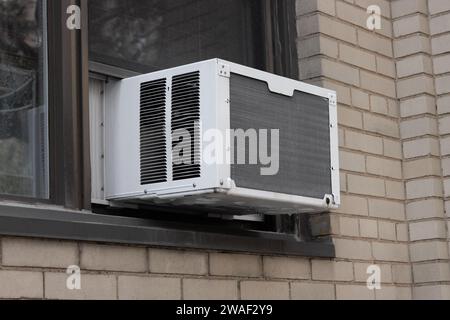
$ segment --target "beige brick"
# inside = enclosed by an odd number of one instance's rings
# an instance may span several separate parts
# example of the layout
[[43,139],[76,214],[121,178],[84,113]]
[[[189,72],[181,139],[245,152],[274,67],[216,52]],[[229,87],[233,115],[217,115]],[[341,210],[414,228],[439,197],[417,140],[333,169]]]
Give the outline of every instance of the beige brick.
[[48,299],[73,300],[113,300],[117,299],[117,288],[116,277],[111,275],[89,274],[81,274],[81,290],[68,290],[66,283],[68,276],[66,273],[45,273],[45,298]]
[[443,96],[438,98],[437,101],[437,108],[438,114],[446,114],[450,113],[450,95],[446,95],[448,96]]
[[183,298],[186,300],[238,300],[238,285],[237,281],[233,280],[220,280],[198,279],[183,279]]
[[351,88],[352,104],[355,107],[364,109],[369,110],[370,103],[369,96],[367,93],[355,88]]
[[338,103],[341,104],[351,105],[351,99],[350,88],[347,87],[338,83],[325,80],[324,79],[320,85],[321,86],[325,88],[333,90],[337,92]]
[[347,130],[345,133],[345,146],[351,149],[370,153],[375,154],[383,154],[383,139],[369,135],[351,131]]
[[356,237],[360,236],[359,235],[359,223],[358,219],[354,218],[344,217],[340,217],[340,227],[339,232],[340,230],[340,235]]
[[[446,201],[445,204],[445,212],[447,217],[450,217],[450,201]],[[449,231],[450,229],[450,228],[448,229]]]
[[434,98],[430,96],[426,95],[422,95],[417,97],[406,100],[400,101],[400,109],[402,117],[408,117],[425,114],[435,114],[435,105],[436,103]]
[[369,213],[371,217],[374,217],[387,219],[398,220],[403,221],[405,217],[405,208],[402,202],[393,201],[381,199],[368,199],[369,207]]
[[382,261],[405,262],[409,261],[408,246],[409,245],[405,244],[385,243],[379,242],[372,242],[373,255],[376,260]]
[[431,48],[429,39],[427,36],[419,34],[413,34],[406,38],[398,39],[394,41],[394,49],[395,57],[398,58],[404,57],[413,54],[420,53],[424,53],[431,54]]
[[368,214],[368,208],[367,199],[361,197],[345,195],[341,195],[341,205],[337,211],[337,212],[342,213],[355,215],[360,216],[367,216]]
[[431,262],[433,263],[413,264],[413,268],[414,282],[417,283],[425,283],[443,281],[450,281],[450,265],[446,262]]
[[260,277],[262,274],[262,260],[260,256],[252,255],[234,254],[212,253],[210,256],[210,274],[213,275],[228,276],[251,277]]
[[367,18],[366,11],[347,3],[343,2],[337,2],[336,8],[337,14],[337,15],[340,19],[357,25],[361,27],[368,27],[366,26]]
[[404,179],[410,179],[428,176],[441,176],[441,164],[439,159],[435,158],[424,158],[422,159],[414,160],[405,162],[403,167],[404,171]]
[[392,270],[393,282],[396,284],[411,284],[412,282],[412,270],[410,265],[402,264],[397,264],[399,265],[394,265],[392,266]]
[[325,55],[330,57],[337,58],[338,56],[338,45],[336,41],[330,38],[322,36],[311,37],[313,38],[303,39],[298,42],[298,50],[299,58],[305,58],[310,57],[316,55]]
[[402,159],[403,156],[402,151],[402,145],[400,141],[393,140],[384,138],[383,141],[384,153],[383,153],[385,156],[397,159]]
[[422,179],[406,182],[407,199],[411,200],[416,199],[437,196],[442,196],[443,192],[442,187],[442,183],[441,179],[437,178],[422,178]]
[[149,260],[150,272],[154,273],[169,274],[191,274],[206,275],[208,271],[208,260],[207,253],[183,251],[149,249]]
[[365,71],[361,70],[360,74],[361,78],[361,87],[363,88],[379,94],[394,98],[396,98],[396,93],[395,84],[394,80],[389,78],[378,75]]
[[446,94],[450,93],[450,76],[448,75],[444,76],[442,76],[435,78],[436,88],[436,93],[439,95]]
[[417,220],[426,218],[443,217],[444,215],[444,209],[442,200],[438,199],[428,199],[412,202],[407,204],[406,209],[408,220]]
[[432,285],[428,286],[417,286],[413,287],[413,298],[417,300],[449,300],[450,298],[450,285]]
[[446,176],[450,176],[450,158],[445,158],[447,159],[442,159],[442,165],[443,175]]
[[441,152],[443,156],[450,155],[450,137],[445,137],[447,138],[441,138],[440,142],[441,148]]
[[441,135],[443,135],[450,134],[450,115],[446,116],[444,116],[439,119],[439,130]]
[[397,74],[399,78],[402,78],[422,73],[433,74],[433,63],[429,57],[422,54],[411,56],[402,59],[397,62]]
[[298,35],[301,37],[311,34],[314,34],[319,32],[338,39],[356,44],[356,32],[355,28],[344,23],[339,22],[330,18],[326,16],[316,14],[311,16],[301,17],[297,24]]
[[366,285],[336,285],[336,291],[337,299],[340,300],[371,300],[375,299],[374,292],[373,290],[368,289]]
[[443,239],[447,238],[445,221],[433,220],[431,221],[426,221],[410,223],[409,225],[410,235],[411,241],[427,240],[434,239]]
[[377,64],[376,62],[375,55],[354,47],[341,43],[339,46],[339,54],[340,60],[356,66],[362,68],[367,69],[372,71],[376,71]]
[[394,178],[398,179],[402,179],[402,171],[401,162],[399,161],[381,158],[371,156],[367,156],[367,172],[377,175]]
[[428,117],[421,117],[423,118],[414,119],[410,120],[402,121],[401,126],[401,135],[403,139],[405,139],[427,135],[438,135],[438,128],[436,120]]
[[345,173],[341,172],[340,175],[340,184],[341,192],[347,192],[347,177]]
[[377,69],[376,67],[377,72],[389,77],[394,78],[396,78],[396,67],[394,61],[390,58],[385,58],[377,55],[376,59]]
[[96,270],[125,271],[136,272],[143,272],[147,271],[147,258],[146,249],[144,248],[121,246],[113,246],[90,244],[81,244],[81,269]]
[[379,231],[379,235],[380,239],[385,240],[390,240],[395,241],[396,239],[396,224],[389,222],[383,221],[379,221],[379,225],[378,229]]
[[397,224],[396,226],[397,240],[406,242],[409,241],[409,236],[408,225],[403,223],[404,224]]
[[[367,271],[369,267],[373,265],[372,263],[354,263],[355,275],[355,281],[359,282],[363,282],[366,283],[370,275]],[[392,283],[393,279],[392,278],[392,270],[391,265],[387,264],[379,264],[376,266],[380,267],[381,273],[381,283]]]
[[364,113],[363,120],[364,118],[364,126],[365,130],[384,135],[396,138],[398,138],[400,135],[398,122],[386,117],[379,116],[368,113]]
[[450,13],[442,15],[431,17],[430,22],[430,31],[431,35],[435,35],[447,32],[450,32]]
[[65,269],[72,265],[78,264],[78,246],[76,243],[72,243],[59,241],[52,241],[21,238],[2,238],[2,265],[7,266],[38,267],[61,268]]
[[289,300],[289,282],[280,282],[258,281],[242,281],[240,285],[241,291],[241,299],[248,300]]
[[291,283],[291,298],[294,300],[335,300],[335,288],[333,284],[315,283],[297,283],[293,282],[295,283]]
[[339,145],[340,149],[341,147],[345,147],[345,130],[342,128],[338,128],[339,141]]
[[387,100],[386,98],[374,95],[370,96],[371,111],[374,112],[382,114],[387,114],[388,112],[388,105]]
[[354,279],[353,274],[353,264],[350,262],[339,261],[319,260],[312,260],[312,279],[315,280],[343,281],[351,281]]
[[433,58],[433,62],[434,72],[436,75],[450,72],[450,54],[448,54],[439,56]]
[[311,79],[322,76],[323,74],[322,62],[323,58],[319,56],[317,56],[310,58],[301,60],[299,65],[300,71],[300,80],[305,82],[309,82],[309,79]]
[[343,106],[339,106],[338,109],[338,114],[339,124],[342,125],[350,127],[362,129],[363,127],[362,113],[361,112],[354,109],[348,108]]
[[367,241],[355,240],[343,239],[339,239],[335,238],[334,241],[336,253],[336,258],[351,259],[368,260],[372,259],[371,248],[371,244]]
[[43,292],[44,288],[43,281],[43,274],[40,272],[16,271],[8,271],[0,270],[0,297],[3,299],[21,299],[25,298],[36,299],[43,298]]
[[412,298],[412,291],[411,287],[400,287],[388,286],[384,286],[380,289],[382,290],[375,290],[376,300],[411,300]]
[[378,238],[378,225],[376,220],[360,219],[360,231],[361,237],[368,238]]
[[329,60],[325,59],[321,59],[321,73],[316,76],[325,76],[331,79],[333,79],[350,85],[359,86],[360,82],[359,73],[358,69],[344,64]]
[[442,260],[449,259],[449,255],[448,248],[446,241],[442,241],[434,240],[435,241],[418,242],[410,244],[410,248],[411,260],[413,262],[419,262],[435,260]]
[[443,34],[443,35],[431,38],[432,46],[432,50],[433,54],[439,54],[443,53],[450,52],[450,34]]
[[275,257],[263,257],[263,263],[264,275],[266,278],[281,279],[310,279],[311,275],[310,264],[309,260],[301,258]]
[[[406,159],[417,157],[433,155],[432,156],[440,156],[439,145],[439,141],[435,138],[426,138],[416,139],[416,140],[405,142],[403,145],[404,155]],[[408,128],[409,134],[414,134],[411,129]]]
[[364,155],[359,154],[350,152],[342,151],[340,151],[340,168],[343,170],[351,171],[356,172],[360,172],[362,173],[366,171],[366,166],[365,159]]
[[386,196],[388,199],[403,200],[405,199],[405,189],[404,182],[402,181],[396,181],[386,180],[385,185],[386,183]]
[[400,107],[397,99],[388,99],[388,115],[389,115],[392,117],[399,118],[400,116]]
[[392,5],[392,16],[393,18],[397,18],[415,13],[421,13],[428,14],[427,5],[426,6],[426,1],[420,0],[397,0],[395,1],[391,1]]
[[447,11],[450,11],[450,2],[439,0],[428,0],[428,3],[429,11],[431,14],[435,14]]
[[399,37],[420,32],[421,33],[429,34],[429,27],[427,17],[419,14],[414,15],[399,19],[394,21],[393,25],[393,29],[395,37]]
[[181,299],[181,280],[173,278],[140,277],[136,276],[118,276],[118,295],[120,300],[177,300]]
[[334,2],[331,2],[327,0],[319,0],[315,1],[303,0],[299,0],[296,4],[296,9],[297,15],[300,15],[314,12],[318,11],[323,12],[330,15],[335,15],[335,6]]
[[397,90],[398,98],[405,98],[411,96],[422,94],[428,94],[433,95],[435,91],[434,82],[433,78],[427,75],[418,75],[420,76],[415,76],[411,78],[407,78],[397,81]]
[[369,50],[373,51],[386,56],[391,57],[393,56],[393,51],[391,39],[387,39],[368,32],[361,29],[357,29],[358,39],[358,44],[362,47]]
[[350,175],[350,173],[347,177],[348,181],[348,191],[356,194],[367,195],[384,197],[386,194],[384,180],[377,178],[368,177],[362,176]]

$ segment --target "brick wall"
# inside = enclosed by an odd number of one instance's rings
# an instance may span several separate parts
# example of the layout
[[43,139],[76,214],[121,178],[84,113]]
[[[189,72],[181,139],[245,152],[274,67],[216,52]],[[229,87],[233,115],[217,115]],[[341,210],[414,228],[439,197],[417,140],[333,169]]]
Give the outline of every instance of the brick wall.
[[448,187],[448,161],[450,140],[445,141],[450,131],[449,112],[450,76],[450,23],[450,2],[438,0],[420,1],[397,0],[393,2],[394,34],[395,38],[394,47],[397,66],[398,90],[401,112],[401,136],[405,151],[404,160],[404,173],[407,203],[406,210],[410,233],[410,250],[413,273],[415,298],[443,298],[450,299],[450,269],[448,243],[448,217],[445,213],[445,199],[450,195]]
[[[396,91],[397,70],[394,58],[394,37],[391,2],[383,0],[369,0],[337,1],[321,0],[315,1],[299,0],[297,5],[301,79],[305,81],[336,90],[338,94],[338,104],[340,128],[342,206],[338,211],[331,214],[332,226],[328,233],[333,234],[338,258],[330,264],[326,273],[329,280],[335,281],[338,298],[408,299],[412,297],[412,274],[408,243],[409,237],[408,226],[405,220],[405,185],[403,180],[402,145],[400,126],[400,107]],[[366,289],[367,267],[372,264],[380,265],[382,272],[382,290],[374,292]],[[382,30],[370,31],[367,27],[367,7],[373,4],[379,5],[382,13]]]
[[[336,90],[339,105],[342,208],[325,216],[313,216],[312,221],[330,220],[329,228],[312,228],[315,236],[332,236],[336,247],[336,259],[277,257],[198,251],[167,250],[155,248],[103,245],[92,243],[1,237],[0,284],[0,298],[70,298],[125,299],[129,298],[166,299],[379,299],[450,298],[449,229],[450,189],[450,25],[450,2],[441,0],[297,0],[299,62],[302,80]],[[66,267],[75,264],[82,268],[82,291],[66,290]],[[367,7],[376,3],[382,10],[382,30],[370,31],[366,28]],[[382,289],[374,291],[366,289],[367,269],[373,263],[381,268]]]

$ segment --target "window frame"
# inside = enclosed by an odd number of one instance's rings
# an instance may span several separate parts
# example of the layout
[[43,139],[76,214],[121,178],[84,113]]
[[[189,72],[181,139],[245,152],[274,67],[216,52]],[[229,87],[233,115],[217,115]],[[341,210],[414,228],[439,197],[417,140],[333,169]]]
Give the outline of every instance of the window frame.
[[[85,241],[153,246],[268,254],[325,257],[335,257],[335,248],[329,237],[314,240],[310,235],[308,216],[301,216],[295,227],[297,232],[292,234],[260,231],[229,229],[218,226],[214,227],[141,218],[96,214],[92,213],[91,194],[91,184],[89,110],[89,72],[100,73],[110,77],[121,78],[136,75],[129,71],[89,61],[88,46],[88,0],[47,0],[48,73],[49,133],[50,201],[0,196],[0,235],[36,237],[53,239]],[[65,8],[74,4],[80,6],[82,16],[81,20],[82,26],[81,30],[69,30],[66,26],[67,13]],[[277,228],[282,231],[283,217],[277,217]],[[268,4],[272,1],[295,1],[293,0],[265,0]]]

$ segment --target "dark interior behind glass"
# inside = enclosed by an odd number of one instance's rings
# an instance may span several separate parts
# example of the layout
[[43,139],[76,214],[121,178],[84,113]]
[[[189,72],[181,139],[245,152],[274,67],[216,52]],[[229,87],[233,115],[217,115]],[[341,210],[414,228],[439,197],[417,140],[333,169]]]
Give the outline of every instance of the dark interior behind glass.
[[142,73],[149,72],[212,58],[220,58],[264,70],[265,59],[263,47],[264,30],[262,1],[256,0],[89,0],[89,28],[90,60]]
[[0,2],[0,194],[32,198],[48,199],[48,163],[47,114],[45,76],[46,61],[45,57],[46,49],[44,21],[45,1],[41,0],[5,0]]

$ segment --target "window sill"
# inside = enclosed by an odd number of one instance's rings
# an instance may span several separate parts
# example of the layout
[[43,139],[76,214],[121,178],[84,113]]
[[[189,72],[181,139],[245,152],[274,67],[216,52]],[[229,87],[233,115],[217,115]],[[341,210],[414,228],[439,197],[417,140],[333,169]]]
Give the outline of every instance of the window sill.
[[197,249],[279,255],[307,256],[316,257],[334,257],[335,253],[334,246],[331,242],[303,242],[296,240],[295,236],[290,235],[256,231],[225,232],[219,232],[212,230],[195,230],[195,226],[182,224],[153,221],[145,219],[97,215],[84,211],[73,211],[51,206],[30,206],[12,203],[0,203],[0,235],[9,236],[17,236],[67,240],[85,241],[165,247]]

